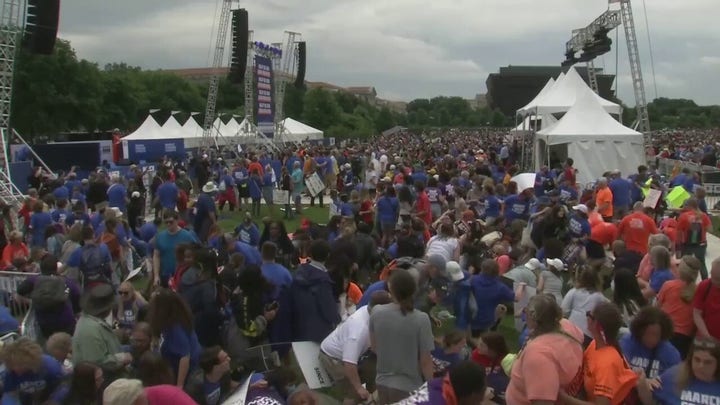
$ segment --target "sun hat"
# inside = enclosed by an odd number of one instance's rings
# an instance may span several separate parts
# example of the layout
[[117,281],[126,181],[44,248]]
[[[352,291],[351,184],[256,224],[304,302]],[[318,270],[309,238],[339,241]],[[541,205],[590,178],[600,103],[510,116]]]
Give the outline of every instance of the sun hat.
[[217,187],[214,182],[210,181],[209,181],[202,187],[202,191],[205,193],[212,193],[217,191]]

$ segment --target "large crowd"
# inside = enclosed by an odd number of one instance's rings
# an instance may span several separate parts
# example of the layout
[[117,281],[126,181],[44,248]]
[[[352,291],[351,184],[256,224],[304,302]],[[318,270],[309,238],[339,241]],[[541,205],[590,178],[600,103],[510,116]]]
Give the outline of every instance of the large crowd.
[[[538,170],[533,185],[522,188],[512,178],[520,172],[521,148],[503,133],[456,130],[419,134],[405,132],[330,147],[299,145],[274,155],[260,149],[224,153],[200,152],[183,160],[163,159],[151,174],[134,165],[125,176],[100,167],[83,180],[73,171],[49,177],[39,167],[28,180],[31,188],[22,207],[0,206],[2,269],[24,275],[14,291],[5,291],[0,312],[2,404],[218,405],[246,386],[246,404],[320,404],[330,396],[346,404],[609,404],[720,405],[720,258],[706,269],[707,235],[712,228],[700,176],[687,170],[666,181],[653,166],[639,166],[634,174],[608,168],[593,185],[579,186],[571,157]],[[316,362],[333,386],[311,391],[290,342],[311,342],[318,351]],[[679,209],[668,208],[663,199],[648,201],[651,189],[667,193],[670,186],[682,186],[690,196]],[[328,207],[327,221],[310,220],[309,206]],[[308,178],[319,177],[326,189],[311,196]],[[299,219],[300,225],[288,231],[286,221]],[[31,312],[22,325],[17,321],[28,307]]]

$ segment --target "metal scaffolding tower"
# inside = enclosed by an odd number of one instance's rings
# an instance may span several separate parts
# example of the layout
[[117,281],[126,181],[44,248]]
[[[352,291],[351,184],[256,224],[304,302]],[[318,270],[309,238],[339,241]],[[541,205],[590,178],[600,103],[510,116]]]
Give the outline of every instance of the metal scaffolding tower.
[[246,67],[244,78],[244,108],[245,120],[249,123],[254,123],[254,108],[253,85],[254,73],[253,66],[254,64],[252,48],[253,40],[253,31],[249,31],[248,36],[248,47]]
[[12,205],[21,204],[23,198],[22,194],[12,182],[10,175],[8,154],[7,150],[9,141],[12,137],[12,131],[10,127],[10,119],[15,60],[17,53],[17,49],[22,37],[26,5],[23,0],[2,0],[0,14],[0,150],[0,200]]
[[285,130],[283,125],[284,115],[284,101],[286,86],[294,81],[296,72],[297,44],[301,37],[299,32],[285,31],[285,36],[283,44],[279,44],[283,50],[281,59],[274,60],[275,84],[275,133],[281,142],[285,140]]
[[646,147],[651,143],[650,136],[650,126],[645,89],[640,60],[631,2],[630,0],[620,0],[620,8],[626,41],[633,85],[634,93],[636,101],[636,108],[637,116],[635,124],[636,129],[645,134],[645,139]]
[[218,92],[218,88],[221,75],[220,70],[224,65],[223,57],[227,40],[228,29],[230,21],[231,7],[234,0],[223,0],[220,14],[212,67],[212,73],[209,84],[207,103],[204,120],[203,129],[203,136],[202,147],[210,147],[217,144],[214,140],[214,131],[213,124],[216,117],[216,107]]
[[586,65],[586,67],[590,84],[590,86],[595,93],[599,95],[599,88],[598,84],[596,71],[594,66],[594,62],[593,60],[589,60]]

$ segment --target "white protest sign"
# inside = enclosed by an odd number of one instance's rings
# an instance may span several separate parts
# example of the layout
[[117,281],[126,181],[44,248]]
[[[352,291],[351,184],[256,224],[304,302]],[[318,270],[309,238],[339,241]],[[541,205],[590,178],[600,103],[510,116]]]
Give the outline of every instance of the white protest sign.
[[314,174],[305,179],[305,183],[311,196],[316,196],[325,189],[325,185],[320,177],[316,172]]
[[307,384],[310,389],[317,389],[331,387],[334,382],[333,380],[320,363],[319,359],[320,347],[316,342],[293,342],[292,347],[295,357],[305,379]]
[[650,189],[646,197],[643,202],[643,206],[645,207],[654,208],[656,207],[659,201],[662,196],[662,191],[660,190],[654,189]]
[[284,190],[274,189],[273,192],[273,204],[278,205],[284,205],[289,204],[289,192],[288,190]]

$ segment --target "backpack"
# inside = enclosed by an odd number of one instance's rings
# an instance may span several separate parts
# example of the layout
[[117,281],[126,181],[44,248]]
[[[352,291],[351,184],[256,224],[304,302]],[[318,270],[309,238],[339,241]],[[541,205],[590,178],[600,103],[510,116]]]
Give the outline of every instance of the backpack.
[[57,311],[63,308],[67,301],[69,291],[63,278],[56,276],[52,276],[40,275],[37,280],[30,296],[33,308],[39,311]]
[[422,259],[418,259],[410,257],[399,257],[401,258],[394,259],[385,266],[382,270],[378,278],[383,281],[387,281],[392,271],[397,268],[401,268],[407,270],[413,267],[417,264],[424,262]]
[[686,236],[685,242],[689,245],[700,245],[702,241],[702,232],[703,234],[702,220],[696,216],[694,220],[690,224]]
[[89,282],[101,282],[110,283],[109,277],[112,271],[109,263],[102,253],[99,245],[92,244],[90,245],[86,245],[81,248],[81,259],[79,269],[83,276],[86,284]]

